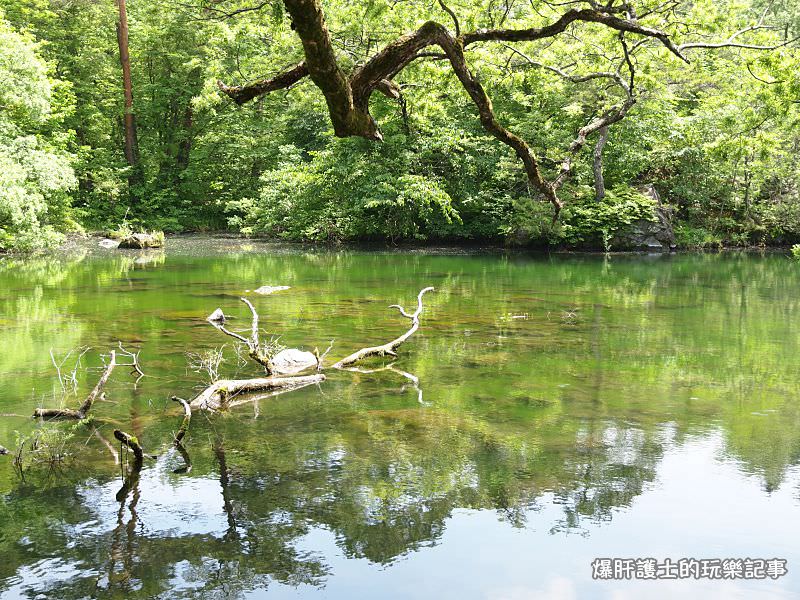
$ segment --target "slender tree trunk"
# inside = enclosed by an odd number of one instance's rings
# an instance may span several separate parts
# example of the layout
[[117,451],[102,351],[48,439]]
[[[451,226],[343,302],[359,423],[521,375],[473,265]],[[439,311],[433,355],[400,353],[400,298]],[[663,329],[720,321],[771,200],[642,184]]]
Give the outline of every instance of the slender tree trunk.
[[193,109],[190,101],[186,107],[184,114],[183,123],[182,138],[179,144],[176,160],[177,167],[181,170],[185,170],[188,166],[193,140],[192,128],[193,124]]
[[126,0],[117,0],[119,12],[119,19],[117,25],[117,34],[121,67],[123,76],[124,98],[124,152],[126,160],[131,167],[137,169],[139,153],[135,119],[133,108],[133,99],[130,60],[128,42],[128,26],[126,4]]
[[602,154],[608,138],[608,125],[599,128],[599,137],[595,146],[593,160],[594,182],[597,202],[601,202],[605,196],[605,186],[603,174]]

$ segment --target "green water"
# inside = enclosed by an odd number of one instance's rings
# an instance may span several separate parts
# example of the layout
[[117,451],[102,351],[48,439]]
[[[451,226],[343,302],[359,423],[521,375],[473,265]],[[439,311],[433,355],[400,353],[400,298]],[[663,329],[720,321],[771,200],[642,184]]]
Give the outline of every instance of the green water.
[[[797,597],[800,592],[800,330],[800,269],[782,254],[642,256],[538,256],[444,253],[307,252],[261,244],[191,238],[172,241],[164,254],[77,249],[63,257],[0,262],[0,443],[13,451],[17,437],[35,433],[32,409],[63,401],[50,358],[87,345],[77,393],[62,402],[75,408],[99,376],[100,357],[119,342],[140,352],[145,376],[139,382],[119,367],[93,411],[98,436],[87,426],[75,426],[63,463],[32,465],[20,479],[9,456],[0,457],[0,598],[164,597],[485,598]],[[394,337],[408,326],[388,305],[412,306],[419,288],[437,287],[427,298],[421,329],[400,350],[393,369],[370,373],[329,371],[325,383],[252,402],[222,416],[196,414],[185,442],[192,470],[170,443],[181,416],[170,395],[190,397],[203,387],[203,376],[187,368],[187,354],[226,344],[222,375],[257,375],[257,369],[238,364],[230,341],[203,320],[216,307],[236,317],[230,326],[246,328],[249,316],[238,298],[245,294],[259,308],[264,329],[287,346],[324,349],[333,338],[332,359]],[[597,557],[787,558],[790,574],[775,581],[593,582],[590,562]],[[120,470],[100,436],[110,439],[114,427],[135,434],[150,454],[137,485],[119,500]],[[246,292],[266,284],[292,288],[267,297]]]

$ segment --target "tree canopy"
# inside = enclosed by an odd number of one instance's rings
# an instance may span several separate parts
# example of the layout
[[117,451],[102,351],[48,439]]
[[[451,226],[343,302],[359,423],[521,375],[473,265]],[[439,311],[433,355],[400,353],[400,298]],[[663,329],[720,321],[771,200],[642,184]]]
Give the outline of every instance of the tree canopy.
[[[652,201],[640,191],[652,185],[674,218],[679,244],[694,246],[793,242],[800,239],[800,198],[798,194],[798,9],[790,2],[760,0],[612,2],[380,0],[357,4],[335,0],[181,0],[129,0],[126,11],[131,96],[126,100],[117,31],[123,12],[118,4],[80,0],[8,0],[3,19],[0,161],[18,164],[3,170],[0,222],[3,248],[28,248],[53,241],[55,231],[116,228],[124,222],[168,231],[222,229],[300,240],[478,240],[599,247],[626,225],[652,211]],[[135,115],[138,152],[132,161],[125,131]]]

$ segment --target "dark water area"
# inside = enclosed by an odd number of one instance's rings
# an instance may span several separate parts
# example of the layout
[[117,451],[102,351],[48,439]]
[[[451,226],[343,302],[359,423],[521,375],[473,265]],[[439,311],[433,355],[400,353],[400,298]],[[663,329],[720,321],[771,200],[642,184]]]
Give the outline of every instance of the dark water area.
[[[170,240],[166,250],[144,253],[78,247],[62,256],[0,261],[0,444],[13,451],[18,440],[42,433],[63,441],[63,461],[30,463],[21,478],[8,456],[0,456],[0,598],[259,598],[615,598],[795,598],[800,594],[800,268],[783,254],[532,256],[487,253],[320,251],[238,240],[188,239]],[[376,359],[361,365],[368,373],[329,370],[324,383],[246,403],[227,414],[195,414],[185,443],[192,469],[171,443],[182,413],[169,396],[191,397],[204,387],[204,375],[189,368],[190,354],[224,346],[221,376],[258,376],[258,369],[239,360],[232,343],[204,320],[216,307],[233,316],[232,329],[247,329],[250,315],[238,297],[248,297],[261,313],[263,329],[285,346],[324,350],[333,339],[332,360],[397,336],[409,326],[388,304],[414,305],[417,292],[430,284],[420,329],[391,361]],[[591,563],[597,557],[786,558],[789,574],[766,580],[593,581]],[[140,353],[144,379],[117,367],[88,424],[39,424],[29,416],[37,406],[78,406],[101,374],[101,358],[119,343]],[[116,427],[136,435],[149,454],[138,481],[125,495],[112,432]],[[92,348],[83,356],[76,390],[64,393],[51,360],[83,346]],[[251,291],[263,285],[287,285],[291,289],[263,297]]]

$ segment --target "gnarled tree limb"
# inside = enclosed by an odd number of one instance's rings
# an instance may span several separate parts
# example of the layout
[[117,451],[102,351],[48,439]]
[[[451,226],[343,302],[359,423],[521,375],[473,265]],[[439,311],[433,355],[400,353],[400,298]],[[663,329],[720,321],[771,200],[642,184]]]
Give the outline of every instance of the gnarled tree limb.
[[268,79],[264,79],[241,86],[231,86],[225,85],[222,81],[218,81],[217,84],[221,91],[233,99],[236,104],[241,105],[258,96],[282,89],[290,87],[298,82],[308,75],[308,70],[305,61],[301,61],[288,69],[273,77]]
[[[424,24],[416,31],[397,38],[349,74],[345,73],[337,59],[325,20],[321,0],[283,0],[303,45],[305,60],[275,77],[244,86],[219,86],[223,91],[240,104],[258,95],[287,87],[308,74],[324,95],[335,134],[340,137],[358,136],[373,140],[382,140],[379,129],[369,110],[371,93],[376,89],[390,97],[400,99],[399,91],[391,80],[414,60],[429,56],[447,59],[478,110],[481,123],[490,134],[513,149],[523,163],[529,184],[554,205],[556,218],[562,205],[557,195],[557,191],[571,171],[572,156],[584,145],[586,135],[619,120],[632,105],[632,84],[626,101],[580,132],[554,181],[548,181],[541,173],[536,155],[524,140],[501,125],[494,112],[491,101],[481,85],[471,72],[464,57],[464,49],[473,44],[488,42],[528,42],[557,36],[577,22],[597,23],[619,32],[639,36],[646,40],[656,40],[681,60],[689,62],[682,51],[694,48],[715,48],[732,46],[765,50],[778,48],[792,41],[773,46],[738,43],[738,36],[755,29],[762,29],[766,11],[757,25],[742,30],[720,43],[692,42],[676,45],[666,32],[643,24],[630,3],[569,2],[547,3],[554,7],[588,3],[588,8],[570,8],[549,24],[536,28],[517,29],[505,28],[483,29],[462,34],[455,14],[442,0],[438,3],[453,19],[456,30],[454,37],[442,24],[431,21]],[[671,4],[665,3],[646,12],[642,17],[669,12]],[[429,46],[440,46],[445,55],[427,51]],[[626,61],[631,65],[626,49]]]
[[424,294],[429,291],[433,291],[434,287],[426,287],[419,292],[417,299],[417,308],[415,312],[411,314],[407,313],[403,307],[399,305],[391,305],[390,308],[397,308],[402,316],[411,320],[412,324],[409,330],[399,337],[385,344],[378,346],[363,348],[342,359],[332,366],[335,368],[340,369],[351,365],[370,356],[396,356],[395,350],[412,335],[419,327],[419,318],[423,309],[422,299]]

